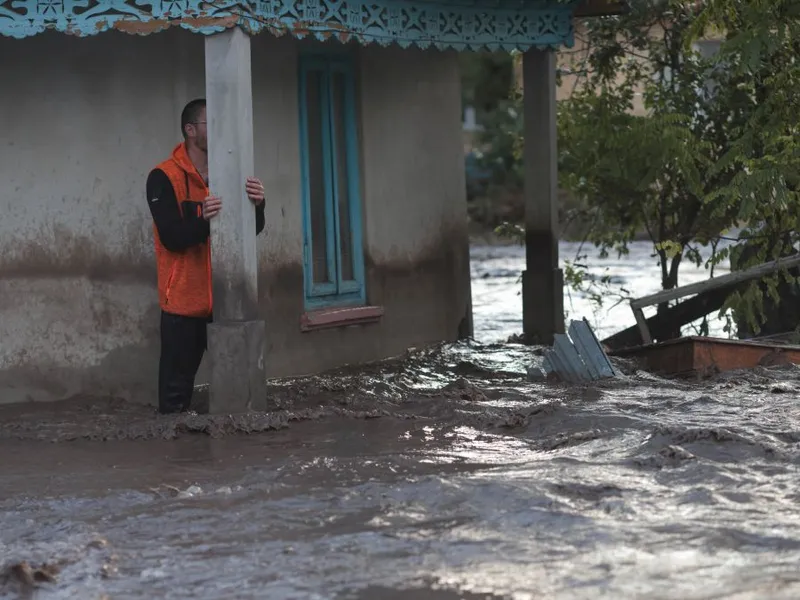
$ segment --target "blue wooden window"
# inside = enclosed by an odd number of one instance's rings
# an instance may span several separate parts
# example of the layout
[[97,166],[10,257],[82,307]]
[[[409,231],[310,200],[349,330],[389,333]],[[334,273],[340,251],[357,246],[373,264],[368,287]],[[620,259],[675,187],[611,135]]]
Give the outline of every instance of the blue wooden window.
[[365,304],[365,299],[357,125],[354,72],[351,60],[346,57],[313,56],[301,58],[299,82],[302,187],[304,228],[304,273],[305,303],[308,308]]

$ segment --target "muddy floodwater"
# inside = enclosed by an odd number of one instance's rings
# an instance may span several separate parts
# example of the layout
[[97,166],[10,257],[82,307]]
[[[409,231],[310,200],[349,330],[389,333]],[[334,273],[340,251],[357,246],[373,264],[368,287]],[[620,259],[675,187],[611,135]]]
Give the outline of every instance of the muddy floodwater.
[[800,598],[800,369],[788,366],[725,374],[700,382],[663,380],[618,361],[619,378],[587,387],[526,382],[525,368],[540,359],[535,349],[500,342],[518,330],[512,312],[522,255],[508,249],[475,249],[473,265],[477,341],[415,351],[383,363],[304,379],[270,382],[270,413],[234,418],[190,415],[157,418],[151,408],[114,403],[98,397],[51,407],[31,406],[0,407],[0,598],[126,598],[455,600],[460,599],[745,599]]

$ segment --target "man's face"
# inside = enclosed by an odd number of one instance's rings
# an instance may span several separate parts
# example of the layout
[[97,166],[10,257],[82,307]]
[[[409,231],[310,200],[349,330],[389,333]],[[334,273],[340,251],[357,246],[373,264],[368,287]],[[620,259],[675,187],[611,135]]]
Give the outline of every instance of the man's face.
[[195,146],[204,151],[207,151],[207,128],[206,109],[202,108],[195,121],[187,126],[187,134],[189,139]]

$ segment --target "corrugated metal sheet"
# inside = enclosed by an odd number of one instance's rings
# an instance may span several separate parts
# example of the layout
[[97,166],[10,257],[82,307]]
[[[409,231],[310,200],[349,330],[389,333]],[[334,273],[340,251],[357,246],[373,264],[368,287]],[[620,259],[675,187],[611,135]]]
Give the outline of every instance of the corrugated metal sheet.
[[617,376],[614,368],[596,336],[587,321],[585,319],[581,321],[572,321],[569,328],[569,334],[578,352],[583,359],[593,379],[598,379]]
[[[561,334],[556,334],[553,347],[544,351],[543,369],[546,376],[555,375],[560,379],[569,383],[585,383],[617,376],[617,373],[587,321],[583,319],[582,321],[572,321],[568,330],[569,335]],[[537,373],[538,369],[531,369],[528,376],[532,379],[540,379]]]

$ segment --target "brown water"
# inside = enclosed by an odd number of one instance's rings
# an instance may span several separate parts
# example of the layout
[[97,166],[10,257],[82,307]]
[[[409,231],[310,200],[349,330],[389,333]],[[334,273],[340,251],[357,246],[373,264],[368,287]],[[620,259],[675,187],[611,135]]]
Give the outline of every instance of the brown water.
[[[60,563],[58,582],[41,584],[38,598],[373,598],[800,598],[800,525],[798,467],[800,370],[794,367],[727,375],[705,383],[670,382],[628,370],[622,379],[587,388],[526,383],[523,373],[532,352],[524,347],[461,344],[419,353],[385,365],[272,385],[273,413],[236,421],[197,416],[157,418],[148,409],[88,402],[45,414],[42,408],[4,409],[0,415],[1,488],[0,551],[5,562]],[[0,586],[2,599],[20,597],[16,577]],[[240,435],[237,430],[265,430],[264,434]]]
[[[527,383],[524,374],[536,351],[521,346],[472,343],[443,346],[370,367],[270,384],[271,412],[239,418],[191,416],[157,417],[151,409],[93,399],[57,406],[0,407],[0,585],[0,598],[408,599],[415,600],[570,598],[741,599],[800,598],[800,408],[800,368],[787,367],[726,374],[705,382],[664,381],[619,362],[622,377],[590,387]],[[19,583],[34,573],[13,567],[23,561],[57,566],[55,582]]]

